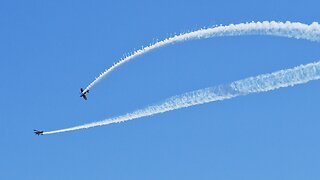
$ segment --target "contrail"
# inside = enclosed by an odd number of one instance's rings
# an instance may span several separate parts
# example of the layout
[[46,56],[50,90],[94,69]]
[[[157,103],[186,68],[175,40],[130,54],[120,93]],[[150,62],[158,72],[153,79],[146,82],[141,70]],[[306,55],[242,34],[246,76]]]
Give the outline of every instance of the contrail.
[[174,36],[158,42],[143,48],[134,52],[130,55],[125,57],[117,62],[103,72],[92,82],[86,87],[85,92],[90,89],[104,77],[122,65],[137,57],[157,48],[161,47],[178,42],[196,39],[209,38],[223,36],[255,35],[266,35],[286,37],[290,38],[303,39],[313,41],[320,41],[320,25],[316,22],[309,25],[297,22],[293,23],[288,21],[284,23],[283,22],[267,21],[262,22],[256,22],[236,24],[229,24],[231,25],[213,27],[199,30]]
[[143,109],[138,110],[131,113],[97,122],[82,125],[64,129],[46,132],[42,134],[49,134],[60,133],[69,131],[73,131],[111,124],[114,123],[118,123],[126,121],[149,116],[183,108],[216,101],[220,101],[250,94],[271,91],[281,88],[293,86],[306,83],[313,80],[320,80],[320,61],[309,64],[302,65],[292,68],[278,71],[268,74],[264,74],[236,81],[229,84],[221,85],[204,89],[197,90],[180,95],[172,97],[158,104],[149,106]]

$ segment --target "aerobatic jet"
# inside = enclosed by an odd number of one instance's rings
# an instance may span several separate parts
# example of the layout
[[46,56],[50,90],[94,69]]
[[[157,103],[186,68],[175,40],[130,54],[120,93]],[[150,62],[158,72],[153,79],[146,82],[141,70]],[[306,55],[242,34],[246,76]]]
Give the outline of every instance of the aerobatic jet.
[[43,135],[44,131],[42,131],[34,130],[34,133],[39,136],[39,135]]
[[80,93],[81,95],[79,96],[84,98],[84,100],[88,100],[87,99],[86,93],[89,93],[89,90],[85,91],[84,92],[83,88],[80,88]]

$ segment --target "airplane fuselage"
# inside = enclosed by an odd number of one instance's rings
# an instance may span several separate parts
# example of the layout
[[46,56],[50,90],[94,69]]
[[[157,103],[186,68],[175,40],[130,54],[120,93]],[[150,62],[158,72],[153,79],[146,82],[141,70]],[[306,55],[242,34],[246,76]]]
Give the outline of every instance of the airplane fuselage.
[[34,130],[34,133],[39,136],[39,135],[43,135],[44,131],[42,131]]
[[89,90],[85,90],[85,92],[81,87],[80,90],[80,97],[84,98],[84,100],[87,100],[86,93],[89,93]]

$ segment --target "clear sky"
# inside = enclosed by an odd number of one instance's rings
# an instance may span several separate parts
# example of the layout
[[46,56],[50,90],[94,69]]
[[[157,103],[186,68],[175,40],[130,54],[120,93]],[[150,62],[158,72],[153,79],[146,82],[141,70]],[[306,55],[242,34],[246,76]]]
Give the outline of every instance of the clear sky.
[[163,100],[168,97],[189,91],[217,85],[248,77],[309,63],[320,59],[319,43],[275,37],[250,36],[217,38],[184,42],[158,49],[136,59],[118,69],[91,89],[86,102],[79,98],[79,87],[85,87],[101,72],[129,52],[171,35],[214,25],[264,20],[295,21],[306,23],[319,22],[319,1],[300,1],[280,0],[258,1],[205,0],[189,1],[178,0],[152,1],[68,1],[26,1],[4,0],[0,4],[0,90],[1,94],[0,109],[0,179],[44,179],[48,180],[65,179],[111,179],[115,180],[130,179],[145,180],[180,179],[240,179],[253,180],[286,179],[295,180],[302,179],[315,180],[320,178],[320,123],[319,118],[320,82],[316,81],[298,86],[260,94],[256,94],[215,103],[202,105],[128,122],[73,132],[39,137],[32,133],[33,129],[53,130],[101,120],[123,114]]

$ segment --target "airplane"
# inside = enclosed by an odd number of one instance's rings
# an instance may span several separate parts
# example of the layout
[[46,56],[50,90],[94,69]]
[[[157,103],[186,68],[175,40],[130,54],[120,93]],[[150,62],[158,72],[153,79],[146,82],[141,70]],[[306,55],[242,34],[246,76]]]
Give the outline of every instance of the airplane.
[[84,100],[88,100],[87,99],[86,93],[89,93],[89,90],[85,91],[84,92],[83,88],[80,88],[80,93],[81,95],[79,96],[84,98]]
[[44,131],[42,131],[34,130],[34,133],[39,136],[39,135],[43,135]]

